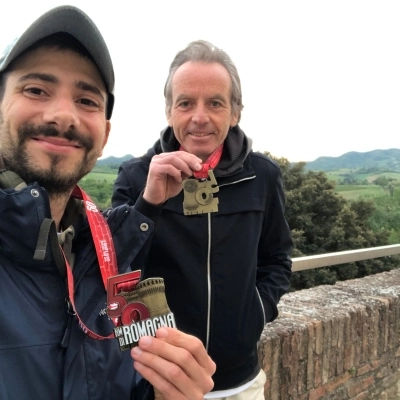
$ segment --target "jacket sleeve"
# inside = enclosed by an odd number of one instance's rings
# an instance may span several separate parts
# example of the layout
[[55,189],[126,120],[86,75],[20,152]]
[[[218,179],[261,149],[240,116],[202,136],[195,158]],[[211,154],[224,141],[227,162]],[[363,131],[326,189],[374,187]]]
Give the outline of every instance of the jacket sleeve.
[[130,178],[133,174],[137,176],[134,169],[135,165],[130,162],[125,167],[125,163],[121,164],[114,186],[114,190],[112,198],[112,212],[121,209],[125,210],[125,216],[122,218],[115,218],[121,226],[119,237],[115,240],[117,254],[119,255],[118,259],[120,272],[125,272],[129,267],[130,262],[132,269],[143,269],[145,260],[149,251],[154,230],[162,210],[162,207],[152,205],[145,200],[141,194],[146,180],[143,180],[143,186],[139,183],[134,183]]
[[278,315],[277,305],[281,297],[289,290],[291,273],[291,260],[290,256],[293,245],[292,239],[289,227],[285,217],[285,197],[283,187],[281,171],[277,165],[268,175],[268,193],[262,231],[258,251],[257,287],[263,303],[266,322],[272,322]]
[[[144,176],[139,170],[136,174],[134,170],[135,164],[131,162],[128,164],[124,163],[120,166],[116,180],[114,184],[112,199],[112,206],[115,207],[123,204],[134,205],[142,192],[144,188],[145,184],[145,178],[147,175],[147,171]],[[130,178],[135,174],[135,180]],[[143,176],[142,181],[138,178]]]

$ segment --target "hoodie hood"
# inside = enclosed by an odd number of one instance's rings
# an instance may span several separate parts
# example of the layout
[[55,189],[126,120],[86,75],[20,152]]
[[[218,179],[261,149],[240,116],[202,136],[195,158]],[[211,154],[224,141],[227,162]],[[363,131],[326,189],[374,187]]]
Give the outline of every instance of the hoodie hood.
[[[238,125],[230,129],[224,143],[222,155],[219,163],[214,170],[214,176],[219,177],[228,176],[236,172],[241,169],[246,158],[252,150],[252,140],[248,137],[245,134]],[[160,138],[146,155],[151,158],[154,154],[158,154],[164,152],[170,152],[179,150],[180,144],[176,139],[172,128],[167,126],[160,134]]]

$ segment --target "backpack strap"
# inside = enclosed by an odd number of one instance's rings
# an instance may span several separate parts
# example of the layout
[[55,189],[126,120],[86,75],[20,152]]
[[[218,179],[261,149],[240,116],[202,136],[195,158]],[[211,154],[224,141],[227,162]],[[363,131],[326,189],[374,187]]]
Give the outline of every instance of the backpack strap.
[[15,189],[16,190],[20,190],[25,187],[27,186],[20,176],[13,172],[8,170],[2,169],[0,171],[0,188],[4,189],[11,188]]

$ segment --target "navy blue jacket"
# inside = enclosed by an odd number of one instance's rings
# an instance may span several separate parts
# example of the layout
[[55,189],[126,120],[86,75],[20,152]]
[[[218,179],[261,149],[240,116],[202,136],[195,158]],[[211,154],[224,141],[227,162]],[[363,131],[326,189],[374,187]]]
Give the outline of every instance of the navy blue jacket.
[[[251,151],[251,142],[237,126],[231,129],[225,142],[221,160],[214,172],[219,187],[218,198],[218,213],[184,216],[183,211],[183,192],[165,203],[152,240],[149,255],[145,262],[144,277],[159,276],[164,278],[168,304],[175,317],[178,329],[200,338],[218,367],[213,377],[215,391],[237,387],[249,381],[257,375],[260,369],[257,354],[257,343],[265,324],[275,319],[278,314],[277,305],[281,296],[288,291],[291,272],[291,260],[292,238],[284,215],[285,203],[281,173],[278,165],[266,156]],[[157,143],[145,156],[128,160],[121,165],[114,189],[113,205],[135,204],[145,184],[151,158],[163,151],[177,150],[179,145],[168,128]]]
[[[142,400],[148,398],[141,392],[132,397],[138,387],[135,382],[141,378],[135,375],[129,351],[120,352],[116,339],[99,341],[87,337],[78,325],[77,318],[68,314],[65,303],[67,295],[66,282],[56,267],[51,247],[48,246],[43,262],[32,259],[37,245],[40,226],[45,218],[51,218],[47,193],[34,183],[19,191],[12,189],[0,190],[0,326],[0,400],[66,399],[71,400],[125,400],[133,398]],[[75,255],[73,270],[75,285],[75,300],[78,313],[88,328],[101,335],[109,335],[114,327],[105,312],[106,296],[87,219],[81,215],[74,224],[76,234],[73,243],[72,251]],[[107,218],[114,240],[120,272],[126,272],[133,260],[144,257],[146,244],[152,232],[157,211],[143,201],[134,208],[125,206],[108,211]]]

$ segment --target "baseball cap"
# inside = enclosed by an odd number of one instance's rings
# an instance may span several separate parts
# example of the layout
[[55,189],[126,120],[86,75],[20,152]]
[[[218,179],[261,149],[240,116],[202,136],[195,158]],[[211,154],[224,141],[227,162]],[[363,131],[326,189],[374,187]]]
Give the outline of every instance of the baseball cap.
[[99,30],[92,20],[82,11],[76,7],[68,5],[64,5],[49,10],[37,19],[26,29],[24,33],[7,46],[2,56],[0,56],[0,73],[5,70],[10,63],[22,53],[39,40],[56,33],[61,32],[65,32],[75,37],[87,50],[91,56],[102,76],[108,92],[107,107],[107,119],[110,119],[114,104],[114,94],[113,96],[115,82],[113,64],[105,41]]

